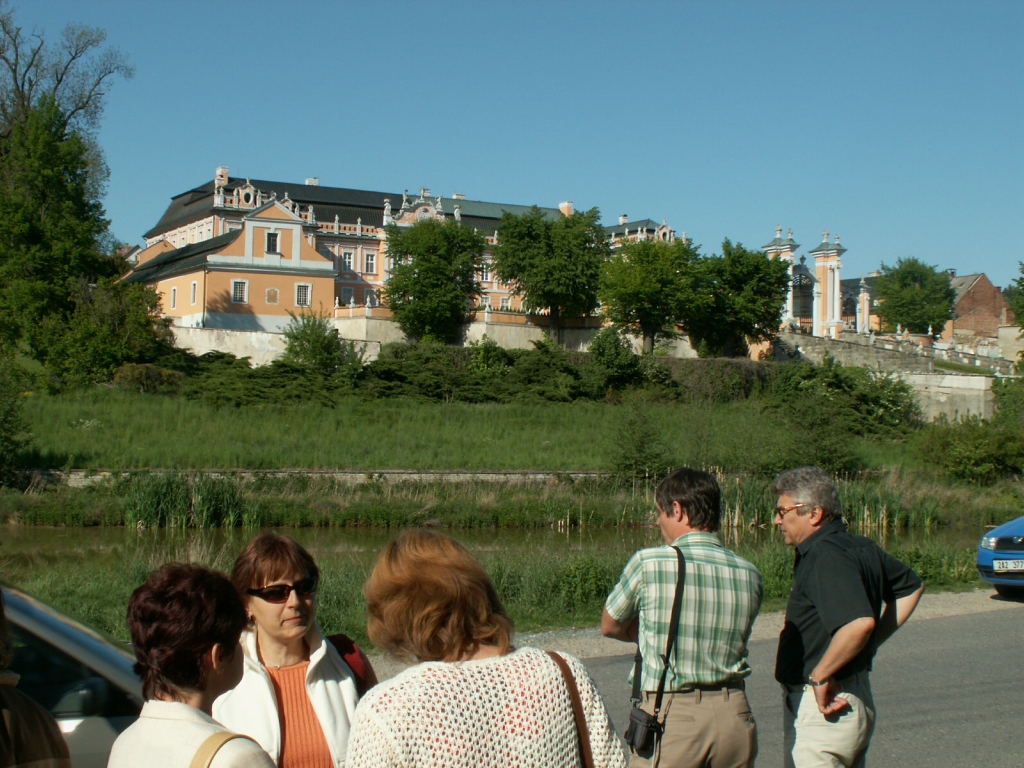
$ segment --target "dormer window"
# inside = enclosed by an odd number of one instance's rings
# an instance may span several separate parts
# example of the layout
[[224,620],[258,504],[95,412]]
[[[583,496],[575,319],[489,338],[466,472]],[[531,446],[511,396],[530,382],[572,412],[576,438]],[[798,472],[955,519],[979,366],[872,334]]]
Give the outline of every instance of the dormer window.
[[266,253],[275,254],[279,253],[278,244],[278,233],[274,232],[268,232],[266,235]]

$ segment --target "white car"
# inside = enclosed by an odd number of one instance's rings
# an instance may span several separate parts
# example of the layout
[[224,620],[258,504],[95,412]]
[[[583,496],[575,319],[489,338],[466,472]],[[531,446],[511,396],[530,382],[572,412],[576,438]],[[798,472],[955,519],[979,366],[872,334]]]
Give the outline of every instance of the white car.
[[143,702],[141,682],[133,670],[134,658],[127,646],[119,647],[97,633],[14,588],[2,586],[8,622],[15,653],[9,670],[20,674],[17,688],[30,696],[50,712],[56,720],[68,744],[74,768],[105,768],[111,747],[117,736],[137,718]]

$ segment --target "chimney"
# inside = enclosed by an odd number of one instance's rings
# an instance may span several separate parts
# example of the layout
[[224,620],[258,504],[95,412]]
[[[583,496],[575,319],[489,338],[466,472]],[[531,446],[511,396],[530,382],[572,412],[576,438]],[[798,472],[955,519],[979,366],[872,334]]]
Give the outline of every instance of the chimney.
[[319,186],[319,177],[307,177],[305,180],[305,185],[310,186]]
[[626,214],[622,214],[619,218],[619,225],[623,225],[627,224],[628,220],[628,215]]
[[558,208],[563,215],[567,217],[573,215],[573,205],[572,201],[564,201],[559,204]]
[[229,168],[226,166],[220,166],[216,168],[215,175],[215,188],[222,188],[228,183],[229,177]]
[[946,270],[946,272],[949,278],[952,279],[956,277],[956,269],[951,268]]
[[452,194],[452,199],[455,200],[465,200],[466,197],[464,193],[459,193],[457,192]]

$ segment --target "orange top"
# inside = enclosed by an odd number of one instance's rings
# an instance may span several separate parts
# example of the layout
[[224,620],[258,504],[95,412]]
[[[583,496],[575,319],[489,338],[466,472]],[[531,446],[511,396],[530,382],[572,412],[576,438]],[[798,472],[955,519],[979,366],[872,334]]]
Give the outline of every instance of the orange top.
[[328,745],[320,723],[309,698],[305,683],[308,661],[300,664],[278,669],[267,667],[278,700],[281,729],[281,753],[277,768],[334,768]]

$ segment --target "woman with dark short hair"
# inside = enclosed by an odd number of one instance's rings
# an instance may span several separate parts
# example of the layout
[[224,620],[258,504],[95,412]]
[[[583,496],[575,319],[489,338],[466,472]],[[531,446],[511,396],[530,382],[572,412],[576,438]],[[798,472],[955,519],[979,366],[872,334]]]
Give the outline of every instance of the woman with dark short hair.
[[241,644],[244,661],[244,674],[241,683],[214,703],[214,716],[225,725],[258,741],[280,768],[332,768],[344,764],[351,721],[361,694],[377,681],[367,658],[346,635],[324,636],[315,620],[320,571],[310,554],[292,538],[266,532],[251,540],[236,560],[231,579],[244,598],[248,620]]
[[241,680],[242,662],[238,641],[246,620],[245,610],[234,586],[223,574],[195,565],[169,564],[156,571],[131,596],[128,607],[128,623],[136,658],[135,671],[141,676],[145,701],[139,719],[117,738],[111,752],[107,768],[188,768],[201,750],[213,753],[204,764],[213,768],[274,768],[267,754],[249,738],[238,738],[210,716],[213,701]]
[[[399,657],[422,662],[372,689],[358,706],[349,745],[349,768],[508,766],[546,768],[565,768],[582,765],[579,738],[567,681],[557,662],[543,651],[526,647],[515,650],[511,644],[513,626],[486,571],[465,547],[450,537],[429,531],[406,531],[384,548],[364,589],[369,614],[368,633],[374,644]],[[606,709],[586,669],[577,658],[560,653],[577,688],[595,767],[607,768],[625,766],[624,751],[612,728]]]

